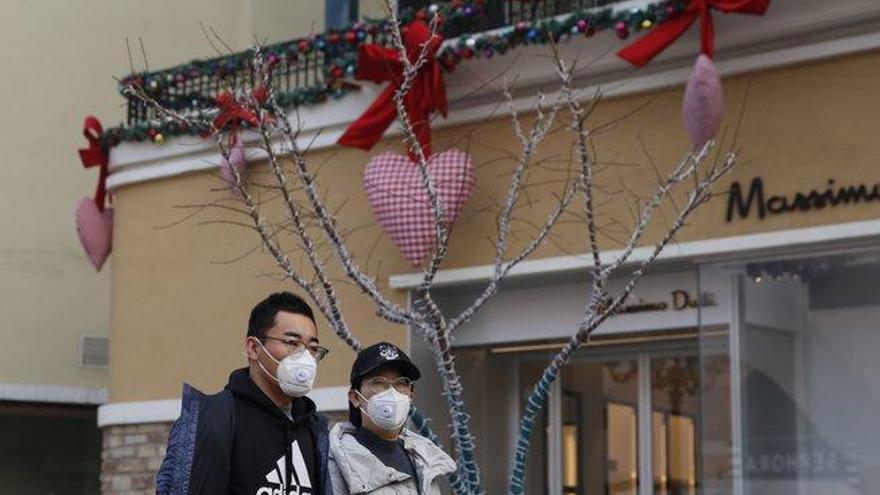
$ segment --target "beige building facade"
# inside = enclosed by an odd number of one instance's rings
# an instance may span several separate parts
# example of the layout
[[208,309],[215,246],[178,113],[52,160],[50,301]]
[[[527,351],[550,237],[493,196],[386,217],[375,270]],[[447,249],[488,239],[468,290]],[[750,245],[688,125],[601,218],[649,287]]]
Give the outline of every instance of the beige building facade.
[[[555,388],[529,469],[530,493],[694,494],[811,493],[872,493],[880,484],[876,449],[861,443],[858,427],[877,405],[850,414],[852,430],[834,425],[829,410],[876,399],[878,371],[864,354],[880,344],[872,319],[880,304],[871,298],[875,248],[880,247],[880,185],[876,131],[880,126],[880,37],[880,11],[869,2],[850,1],[847,6],[779,0],[763,19],[718,19],[718,66],[722,75],[727,109],[722,146],[741,149],[738,167],[717,186],[717,196],[697,212],[634,296],[634,302],[655,308],[614,318]],[[249,308],[272,291],[296,289],[282,279],[254,233],[222,222],[234,218],[220,210],[192,214],[193,208],[228,196],[217,171],[219,159],[211,145],[196,138],[181,138],[163,143],[122,144],[112,150],[109,183],[114,195],[114,250],[110,260],[110,363],[107,401],[97,413],[104,440],[103,493],[148,493],[170,426],[178,414],[181,383],[188,382],[204,391],[220,390],[232,369],[245,365],[242,349]],[[465,328],[456,341],[477,437],[497,447],[478,449],[489,494],[503,489],[518,407],[524,389],[538,374],[542,360],[568,333],[569,315],[588,268],[581,225],[566,223],[518,270],[511,288]],[[438,300],[452,311],[484,280],[493,255],[483,238],[496,227],[486,205],[505,190],[504,157],[518,152],[509,123],[496,110],[499,95],[495,91],[472,92],[477,82],[505,69],[520,75],[523,109],[532,91],[554,87],[539,48],[529,47],[511,67],[511,56],[465,62],[446,78],[451,100],[450,118],[436,121],[433,146],[466,148],[477,165],[477,187],[453,233],[449,257],[439,277]],[[586,95],[597,85],[607,90],[592,120],[596,125],[617,121],[596,137],[598,159],[623,165],[607,178],[610,192],[599,198],[605,218],[627,222],[630,212],[619,185],[644,195],[657,181],[645,154],[663,173],[690,148],[681,123],[681,100],[696,37],[685,37],[643,71],[628,70],[609,54],[577,83]],[[394,129],[370,152],[335,147],[334,140],[377,94],[378,88],[365,84],[359,92],[301,110],[307,139],[315,138],[310,155],[330,204],[343,205],[338,218],[360,263],[376,267],[377,280],[395,302],[405,304],[417,276],[376,224],[363,191],[361,173],[368,159],[385,150],[403,150]],[[381,320],[356,288],[339,285],[340,299],[354,333],[366,344],[387,340],[409,349],[426,374],[418,400],[443,437],[443,404],[420,336]],[[318,330],[332,352],[321,364],[314,398],[322,412],[344,418],[351,351],[321,322]],[[621,42],[607,34],[566,44],[567,54],[598,55]],[[550,136],[539,153],[547,163],[568,158],[573,142],[561,131]],[[532,195],[545,197],[557,190],[563,173],[545,168]],[[541,201],[519,212],[526,223],[541,223],[553,205]],[[659,238],[662,221],[649,230],[646,243]],[[267,39],[284,29],[265,20]],[[249,163],[250,174],[266,173],[265,163]],[[772,404],[779,417],[764,415],[760,403]],[[253,3],[251,20],[269,13]],[[621,246],[611,237],[601,240],[609,251]],[[778,438],[762,434],[767,428],[782,432]],[[182,40],[199,32],[180,29]],[[828,388],[849,390],[835,397]]]

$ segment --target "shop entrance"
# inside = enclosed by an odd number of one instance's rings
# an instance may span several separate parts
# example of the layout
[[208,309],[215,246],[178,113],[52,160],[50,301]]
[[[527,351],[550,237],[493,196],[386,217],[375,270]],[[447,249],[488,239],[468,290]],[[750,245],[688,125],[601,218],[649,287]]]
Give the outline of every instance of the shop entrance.
[[[544,457],[545,475],[533,472],[531,488],[540,492],[574,495],[696,495],[700,485],[700,453],[699,428],[701,367],[695,338],[686,338],[679,341],[582,349],[553,387],[542,425],[536,428],[542,438],[537,440]],[[529,383],[533,383],[541,372],[546,356],[521,357],[519,382],[523,385],[519,397],[527,396]],[[726,369],[712,369],[715,379],[725,380]],[[533,471],[539,470],[533,462]],[[538,486],[543,480],[545,487]]]
[[[732,284],[728,278],[707,278],[698,286],[695,271],[670,270],[646,276],[630,299],[632,307],[604,323],[555,381],[547,404],[533,431],[527,464],[526,492],[566,495],[696,495],[704,485],[705,468],[730,472],[730,444],[701,445],[702,380],[709,379],[726,385],[713,388],[714,400],[729,404],[728,365],[725,352],[708,374],[705,370],[705,339],[698,339],[698,326],[717,328],[725,336],[731,320]],[[587,285],[584,281],[562,282],[516,286],[499,296],[455,335],[456,368],[460,372],[472,430],[477,439],[476,455],[482,469],[482,482],[489,494],[505,492],[519,432],[519,420],[531,387],[580,319]],[[435,373],[422,373],[415,404],[440,430],[450,423],[441,381]],[[473,296],[466,288],[434,295],[440,305],[451,315],[464,308]],[[434,356],[416,333],[411,338],[411,356],[421,369],[435,369]],[[717,438],[730,438],[730,421],[715,415]]]

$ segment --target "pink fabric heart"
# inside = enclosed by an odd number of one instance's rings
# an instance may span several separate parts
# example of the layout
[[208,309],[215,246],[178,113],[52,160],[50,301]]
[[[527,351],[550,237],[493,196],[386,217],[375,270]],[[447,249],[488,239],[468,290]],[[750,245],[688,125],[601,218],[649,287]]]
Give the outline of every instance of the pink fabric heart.
[[235,178],[231,169],[234,165],[240,175],[244,172],[246,164],[246,156],[245,151],[240,139],[237,139],[235,143],[229,151],[229,160],[221,158],[220,172],[223,180],[229,189],[235,190],[236,186]]
[[[418,266],[435,245],[435,222],[427,192],[422,184],[418,167],[406,156],[390,152],[385,152],[371,159],[364,172],[364,186],[370,205],[380,224],[407,260],[414,266]],[[454,222],[472,191],[475,180],[475,173],[471,157],[463,151],[452,149],[431,157],[428,166],[428,170],[437,190],[439,201],[443,204],[448,224]]]
[[692,142],[696,147],[700,147],[715,136],[720,126],[723,116],[724,104],[720,78],[711,59],[702,53],[697,59],[686,86],[683,103],[683,114],[684,126]]
[[76,209],[76,228],[81,243],[96,270],[100,271],[111,250],[113,219],[113,210],[109,207],[101,211],[92,198],[82,198],[78,203]]

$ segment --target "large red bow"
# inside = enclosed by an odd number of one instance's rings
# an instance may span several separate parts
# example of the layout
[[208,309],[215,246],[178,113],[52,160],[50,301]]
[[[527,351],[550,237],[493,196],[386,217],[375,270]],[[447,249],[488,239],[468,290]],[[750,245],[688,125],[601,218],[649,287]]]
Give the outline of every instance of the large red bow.
[[101,212],[105,207],[105,199],[107,195],[106,186],[106,180],[108,176],[108,169],[109,161],[107,153],[101,144],[100,139],[103,129],[101,124],[97,118],[93,116],[89,116],[85,118],[83,129],[83,133],[89,143],[89,147],[84,149],[79,149],[79,153],[83,166],[87,168],[99,166],[99,176],[95,194],[94,201]]
[[238,122],[245,121],[252,125],[257,126],[259,122],[253,112],[247,109],[239,102],[235,98],[229,91],[223,91],[215,100],[220,112],[215,118],[213,122],[215,128],[220,129],[224,128],[227,124],[232,123],[233,130],[237,130]]
[[[360,46],[356,78],[379,82],[392,81],[389,85],[336,142],[341,145],[369,150],[380,140],[384,132],[395,119],[397,112],[393,99],[403,80],[403,65],[396,50],[373,44]],[[429,43],[426,63],[421,67],[405,97],[404,102],[411,125],[426,158],[431,156],[430,115],[437,110],[445,117],[447,113],[447,101],[440,65],[434,57],[442,42],[442,37],[437,35],[432,38],[432,31],[424,21],[416,20],[405,28],[403,38],[409,60],[415,63],[425,42]],[[417,154],[410,151],[410,156],[415,162]]]
[[638,67],[644,66],[686,31],[698,17],[701,21],[701,52],[711,58],[714,50],[714,36],[711,9],[716,9],[724,13],[732,12],[757,15],[763,15],[769,6],[770,0],[691,0],[684,11],[660,25],[643,37],[619,51],[618,56]]

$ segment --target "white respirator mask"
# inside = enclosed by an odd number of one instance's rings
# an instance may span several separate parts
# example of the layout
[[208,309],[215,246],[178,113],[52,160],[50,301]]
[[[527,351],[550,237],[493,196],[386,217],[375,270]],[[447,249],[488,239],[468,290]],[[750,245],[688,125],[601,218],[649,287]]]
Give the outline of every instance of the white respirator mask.
[[401,429],[406,422],[410,411],[411,399],[409,396],[398,391],[392,387],[367,399],[363,395],[356,391],[361,398],[366,401],[366,408],[361,407],[361,411],[369,417],[375,425],[385,431],[393,432]]
[[287,356],[279,361],[268,351],[259,339],[256,339],[262,349],[277,365],[276,375],[270,374],[258,359],[258,363],[266,375],[276,381],[283,392],[290,397],[300,397],[306,395],[312,390],[317,370],[317,362],[310,352],[306,350]]

